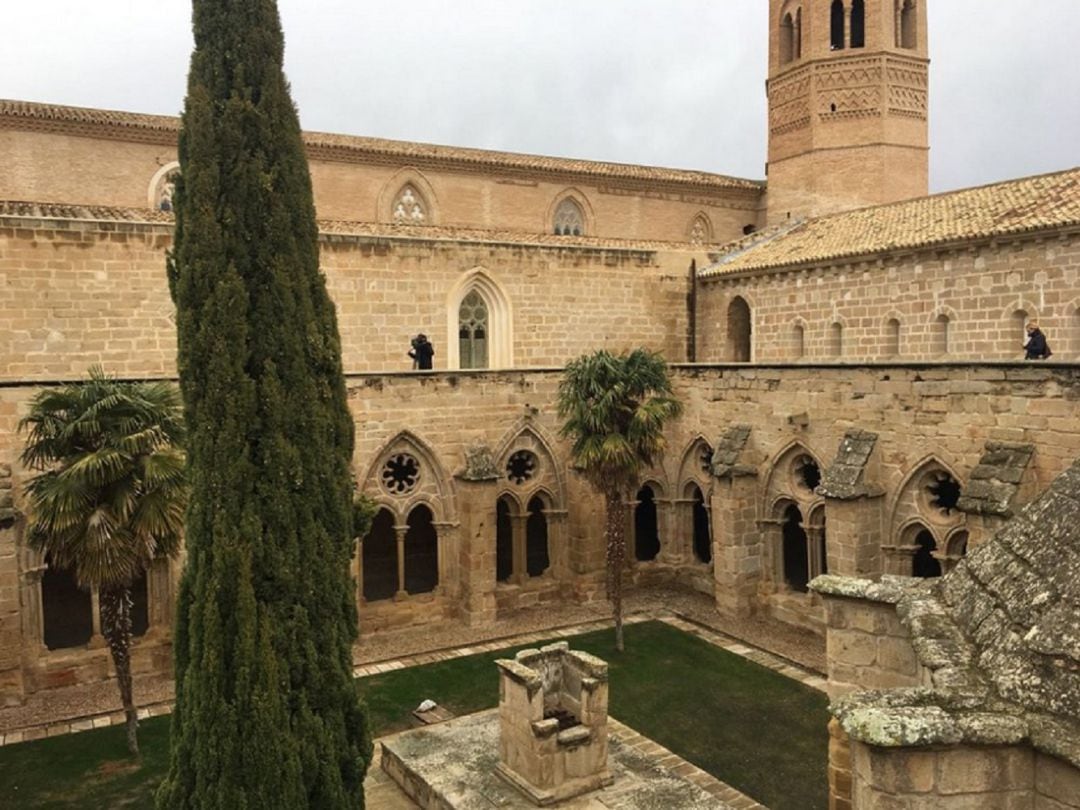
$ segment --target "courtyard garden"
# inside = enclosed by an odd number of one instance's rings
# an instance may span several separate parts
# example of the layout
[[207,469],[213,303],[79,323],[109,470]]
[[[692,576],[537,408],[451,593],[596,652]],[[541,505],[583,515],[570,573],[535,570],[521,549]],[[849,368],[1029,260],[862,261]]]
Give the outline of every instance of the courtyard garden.
[[[626,626],[626,651],[617,654],[610,629],[570,638],[571,646],[598,655],[610,663],[610,713],[614,717],[774,810],[822,808],[826,807],[827,699],[820,693],[659,621]],[[123,727],[114,727],[0,748],[0,807],[66,810],[78,808],[142,808],[152,806],[152,794],[168,766],[169,717],[159,717],[140,723],[141,760],[128,756]],[[512,655],[520,646],[505,650],[408,668],[358,680],[356,685],[367,704],[375,737],[411,727],[411,710],[428,697],[458,715],[495,707],[498,699],[498,680],[493,660]]]

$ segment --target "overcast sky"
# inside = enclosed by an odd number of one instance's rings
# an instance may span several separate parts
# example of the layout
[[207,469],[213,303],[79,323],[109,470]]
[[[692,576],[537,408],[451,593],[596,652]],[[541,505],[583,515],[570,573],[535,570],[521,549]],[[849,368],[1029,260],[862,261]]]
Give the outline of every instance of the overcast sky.
[[[352,0],[279,0],[286,36],[286,66],[304,128],[475,147],[706,170],[752,178],[764,176],[767,0],[399,0],[393,3]],[[929,0],[931,58],[931,187],[939,191],[1080,165],[1080,0]],[[175,115],[182,107],[191,37],[189,0],[0,0],[5,31],[0,57],[0,97]]]

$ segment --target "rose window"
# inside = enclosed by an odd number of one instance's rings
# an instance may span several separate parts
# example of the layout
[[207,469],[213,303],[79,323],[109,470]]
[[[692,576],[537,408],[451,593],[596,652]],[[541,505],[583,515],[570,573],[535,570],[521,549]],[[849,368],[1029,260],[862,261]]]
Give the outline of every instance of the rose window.
[[506,469],[509,480],[516,485],[520,485],[533,478],[536,472],[538,461],[536,455],[527,450],[520,450],[511,455],[508,460]]
[[821,471],[816,461],[808,455],[799,455],[792,464],[792,470],[795,486],[802,491],[813,493],[821,481]]
[[940,518],[948,518],[956,507],[961,493],[961,486],[947,471],[940,469],[929,471],[924,477],[922,484],[922,496],[925,506],[936,516]]
[[383,487],[390,493],[396,495],[401,495],[411,492],[416,486],[420,477],[420,466],[418,460],[406,453],[400,453],[390,457],[384,465],[381,474]]

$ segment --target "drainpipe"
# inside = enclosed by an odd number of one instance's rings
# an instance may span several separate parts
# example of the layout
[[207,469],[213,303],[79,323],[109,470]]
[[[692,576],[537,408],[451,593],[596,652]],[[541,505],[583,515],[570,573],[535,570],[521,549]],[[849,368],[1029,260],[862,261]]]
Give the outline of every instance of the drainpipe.
[[692,260],[689,269],[689,288],[687,296],[688,332],[687,361],[691,363],[696,362],[696,342],[697,328],[696,323],[697,289],[696,281],[697,277],[696,260]]

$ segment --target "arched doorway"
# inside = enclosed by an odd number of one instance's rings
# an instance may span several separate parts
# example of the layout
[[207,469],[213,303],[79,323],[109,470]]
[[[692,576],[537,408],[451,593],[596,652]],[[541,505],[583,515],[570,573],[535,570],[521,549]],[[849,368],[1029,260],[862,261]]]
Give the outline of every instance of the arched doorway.
[[407,529],[405,534],[404,573],[404,589],[410,594],[421,594],[433,591],[438,583],[438,541],[431,510],[426,505],[418,505],[410,513],[407,519]]
[[636,497],[638,502],[634,510],[635,546],[635,559],[639,561],[650,561],[656,558],[660,549],[657,509],[654,490],[647,484],[639,490]]
[[394,515],[385,507],[378,512],[367,535],[362,540],[362,569],[363,573],[362,590],[364,599],[369,602],[393,598],[398,588],[397,546]]

